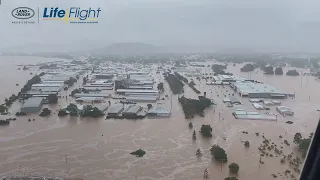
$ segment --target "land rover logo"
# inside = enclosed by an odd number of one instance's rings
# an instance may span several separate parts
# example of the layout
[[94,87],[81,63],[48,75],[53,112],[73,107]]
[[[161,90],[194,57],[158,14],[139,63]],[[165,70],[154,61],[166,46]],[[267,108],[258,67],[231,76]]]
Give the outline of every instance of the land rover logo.
[[35,14],[34,10],[30,9],[32,8],[24,7],[17,7],[19,8],[15,8],[12,12],[12,16],[18,19],[28,19],[32,18]]

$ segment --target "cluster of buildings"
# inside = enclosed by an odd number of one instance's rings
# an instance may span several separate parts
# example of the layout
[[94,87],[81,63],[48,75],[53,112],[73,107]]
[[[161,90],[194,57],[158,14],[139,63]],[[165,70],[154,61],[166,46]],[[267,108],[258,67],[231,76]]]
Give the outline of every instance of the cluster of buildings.
[[108,118],[120,117],[123,118],[143,118],[147,116],[150,117],[170,117],[171,115],[171,110],[168,109],[160,105],[156,104],[155,104],[149,109],[145,107],[143,107],[139,105],[130,105],[118,104],[114,104],[116,105],[111,105],[108,110],[107,117]]

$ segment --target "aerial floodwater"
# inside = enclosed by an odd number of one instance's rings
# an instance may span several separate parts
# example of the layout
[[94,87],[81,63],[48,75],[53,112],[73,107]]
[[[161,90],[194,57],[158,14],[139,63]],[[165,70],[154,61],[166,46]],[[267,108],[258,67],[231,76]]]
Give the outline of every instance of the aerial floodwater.
[[[233,175],[229,173],[229,164],[234,162],[241,166],[236,176],[241,180],[270,180],[276,177],[283,179],[298,179],[299,173],[295,172],[289,162],[281,163],[281,158],[293,152],[293,156],[302,158],[296,144],[293,143],[293,137],[298,131],[304,137],[308,137],[315,129],[319,119],[320,83],[312,76],[264,75],[261,70],[256,70],[250,73],[239,71],[244,64],[229,64],[225,72],[230,72],[234,75],[252,79],[265,83],[287,93],[295,93],[295,98],[289,97],[281,101],[282,105],[289,107],[294,112],[294,116],[287,116],[277,115],[277,121],[252,120],[236,119],[232,114],[237,107],[229,108],[223,102],[224,96],[233,93],[242,103],[241,109],[256,111],[249,101],[249,97],[241,97],[228,86],[207,85],[205,79],[196,80],[196,77],[185,77],[194,78],[195,86],[201,93],[206,92],[206,97],[215,101],[218,105],[204,109],[204,118],[196,115],[191,119],[186,119],[182,107],[178,100],[182,95],[173,94],[162,72],[158,73],[156,68],[161,64],[150,65],[151,76],[155,78],[155,85],[160,82],[164,82],[164,91],[160,95],[160,101],[166,106],[172,108],[170,117],[161,117],[145,118],[140,120],[124,119],[88,118],[66,116],[58,117],[58,111],[72,101],[63,97],[70,94],[71,90],[61,90],[58,104],[46,105],[52,112],[51,116],[43,117],[38,116],[40,112],[18,117],[14,114],[20,110],[21,102],[17,101],[12,104],[8,115],[1,115],[1,120],[11,117],[17,117],[15,121],[10,121],[10,126],[0,126],[0,177],[16,174],[34,174],[93,180],[202,180],[206,168],[208,173],[208,179],[215,180],[222,180]],[[1,104],[12,94],[17,94],[29,79],[42,72],[38,67],[29,66],[42,62],[56,61],[60,59],[25,56],[0,56],[0,80],[1,84],[0,97]],[[213,160],[210,150],[215,143],[224,149],[228,156],[228,162],[222,164]],[[280,156],[269,150],[265,150],[273,156],[263,155],[258,149],[263,143],[263,136],[284,152]],[[212,129],[212,138],[203,138],[200,132],[201,125],[210,125]],[[184,97],[196,99],[198,95],[189,86],[184,84]],[[213,60],[201,63],[205,65],[201,71],[205,73],[214,73],[207,65],[217,63]],[[147,153],[142,157],[137,158],[129,153],[141,148]],[[202,156],[196,157],[197,148],[201,150]],[[194,129],[197,136],[196,140],[191,139]],[[249,149],[244,146],[245,140],[250,142]],[[270,111],[277,114],[276,107],[272,106]],[[307,72],[307,69],[299,69],[298,72]],[[193,128],[188,127],[189,122],[193,123]],[[28,70],[22,70],[23,66],[28,66]],[[284,73],[291,67],[284,67]],[[285,145],[284,140],[288,141],[290,145]],[[110,94],[115,94],[113,90],[109,90]],[[116,100],[110,98],[111,103]],[[292,120],[292,124],[285,123]]]

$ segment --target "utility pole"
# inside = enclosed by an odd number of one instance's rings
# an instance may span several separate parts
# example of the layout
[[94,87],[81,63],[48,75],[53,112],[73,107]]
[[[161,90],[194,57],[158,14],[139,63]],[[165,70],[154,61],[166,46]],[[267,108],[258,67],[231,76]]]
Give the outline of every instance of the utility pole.
[[261,155],[260,157],[259,163],[259,167],[260,169],[261,161]]
[[65,153],[65,159],[67,164],[67,155]]
[[302,71],[300,71],[301,80],[300,87],[302,87]]

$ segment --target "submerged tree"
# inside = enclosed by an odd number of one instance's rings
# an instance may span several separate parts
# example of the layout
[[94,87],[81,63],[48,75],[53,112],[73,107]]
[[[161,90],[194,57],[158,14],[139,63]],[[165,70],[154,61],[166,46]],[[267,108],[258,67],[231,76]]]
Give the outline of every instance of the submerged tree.
[[239,165],[236,163],[231,163],[229,166],[229,171],[234,174],[238,173],[239,169]]
[[225,163],[228,161],[227,155],[224,149],[217,145],[213,145],[211,149],[210,148],[211,154],[212,154],[214,159],[218,161],[222,161],[220,162]]
[[212,133],[211,135],[212,129],[210,125],[202,125],[201,130],[200,129],[201,134],[205,137],[212,137]]
[[189,126],[188,124],[189,128],[191,128],[192,130],[193,126],[192,122],[189,122]]
[[157,85],[157,89],[161,92],[165,91],[164,90],[164,87],[162,82]]
[[248,148],[249,146],[250,148],[250,144],[249,141],[245,141],[244,146]]
[[200,149],[197,149],[196,154],[197,157],[201,157],[202,155],[202,153]]
[[205,169],[203,177],[205,179],[209,179],[209,177],[207,169]]
[[196,140],[196,134],[195,130],[194,130],[192,138],[194,140]]
[[292,141],[296,144],[300,144],[299,143],[302,138],[302,137],[301,133],[296,133],[294,136],[294,140]]

